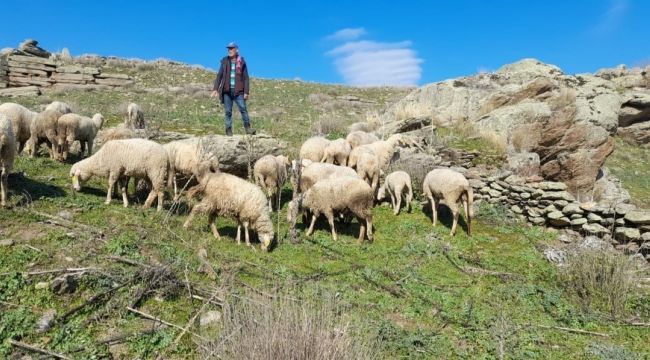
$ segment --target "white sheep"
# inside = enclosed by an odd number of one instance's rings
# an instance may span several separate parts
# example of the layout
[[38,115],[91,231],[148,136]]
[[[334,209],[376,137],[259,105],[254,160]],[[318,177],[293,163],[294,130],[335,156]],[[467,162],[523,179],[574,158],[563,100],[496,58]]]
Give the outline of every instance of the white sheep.
[[277,203],[278,197],[281,193],[282,187],[286,181],[287,177],[287,167],[291,164],[288,157],[283,155],[273,156],[275,155],[265,155],[256,161],[253,168],[254,177],[256,184],[266,191],[268,199],[268,203],[269,209],[273,210],[273,204]]
[[398,134],[395,134],[390,136],[387,140],[376,141],[372,143],[358,146],[352,150],[348,159],[348,166],[355,168],[356,166],[359,154],[365,149],[370,149],[378,156],[379,160],[380,170],[385,170],[390,162],[398,145],[404,145],[406,142],[402,135]]
[[299,193],[307,191],[310,188],[316,183],[321,180],[342,177],[348,177],[359,178],[355,170],[344,166],[341,166],[325,163],[314,162],[302,168],[300,176],[300,182],[298,185],[296,179],[292,179],[292,186],[297,187],[297,192]]
[[321,214],[325,215],[330,226],[333,239],[337,241],[337,236],[334,223],[334,214],[346,214],[351,213],[357,217],[360,227],[358,242],[362,243],[366,234],[366,226],[368,239],[373,241],[372,226],[372,210],[374,198],[373,191],[367,183],[360,179],[352,177],[339,177],[320,181],[290,202],[287,217],[289,221],[295,220],[298,212],[304,212],[308,210],[312,213],[307,237],[313,233],[316,220]]
[[141,139],[128,139],[124,140],[113,140],[102,146],[98,152],[91,156],[74,164],[70,171],[73,187],[76,191],[80,190],[81,184],[93,176],[108,177],[106,204],[111,202],[115,183],[120,182],[124,207],[128,207],[128,199],[126,191],[126,187],[131,177],[138,179],[146,179],[151,186],[151,190],[144,204],[143,208],[149,208],[157,196],[158,202],[157,210],[161,212],[163,204],[165,184],[171,185],[172,179],[168,176],[172,173],[166,149],[161,145],[149,140]]
[[352,149],[349,143],[344,139],[340,138],[333,141],[330,141],[323,151],[323,156],[319,161],[344,166],[348,165],[347,164],[347,160]]
[[205,150],[200,141],[200,140],[195,141],[180,140],[173,141],[163,145],[169,155],[170,163],[174,173],[173,174],[174,199],[176,200],[179,193],[176,175],[181,174],[188,177],[197,176],[196,172],[197,168],[202,161],[209,161],[211,164],[211,171],[215,172],[219,170],[219,161],[215,155]]
[[192,197],[197,193],[204,193],[201,202],[194,206],[183,226],[186,230],[197,213],[207,213],[210,227],[215,238],[221,240],[215,222],[218,215],[232,217],[237,220],[238,226],[236,239],[237,243],[241,243],[241,228],[243,224],[246,244],[250,247],[249,228],[255,230],[258,234],[262,249],[268,251],[274,236],[274,232],[266,197],[259,187],[233,175],[220,172],[216,173],[210,172],[210,163],[206,161],[201,163],[197,170],[199,183],[188,192],[188,198]]
[[325,148],[330,144],[330,140],[320,136],[315,136],[306,140],[302,145],[300,149],[299,155],[299,159],[306,159],[310,160],[314,162],[320,162],[323,157]]
[[374,191],[376,191],[379,183],[380,173],[379,157],[370,149],[362,149],[358,154],[356,167],[356,171],[359,177],[368,183]]
[[96,114],[91,118],[71,113],[62,115],[58,120],[57,125],[57,143],[59,147],[59,153],[64,160],[66,160],[70,146],[76,141],[80,141],[80,154],[82,157],[87,148],[87,156],[92,155],[92,149],[95,137],[103,125],[104,119],[101,114]]
[[46,106],[45,110],[52,110],[57,111],[63,114],[68,114],[73,112],[70,106],[67,104],[63,102],[57,101],[53,101],[53,102]]
[[109,141],[114,140],[119,140],[135,138],[138,136],[133,129],[129,128],[123,124],[118,125],[118,126],[101,130],[98,135],[98,139],[100,144],[104,144]]
[[145,129],[145,123],[144,114],[138,104],[131,103],[127,105],[127,110],[125,120],[125,124],[130,128],[141,129]]
[[367,132],[358,130],[356,131],[352,131],[347,135],[346,140],[350,145],[352,149],[362,145],[369,144],[380,140],[376,135]]
[[467,225],[468,235],[471,235],[471,220],[473,216],[473,190],[468,181],[461,173],[445,168],[431,170],[426,176],[423,182],[422,188],[425,196],[430,200],[432,212],[432,222],[435,227],[437,220],[437,203],[442,199],[452,212],[453,218],[453,223],[451,231],[451,236],[455,235],[459,214],[458,202],[462,202],[467,219]]
[[34,117],[30,126],[30,137],[29,141],[30,157],[35,157],[42,142],[47,145],[50,157],[58,160],[59,158],[57,142],[57,133],[58,119],[63,115],[59,112],[54,110],[45,110]]
[[3,114],[9,118],[12,122],[13,129],[18,155],[22,152],[30,138],[30,128],[32,120],[38,114],[21,105],[14,103],[5,103],[0,105],[0,114]]
[[0,114],[0,206],[5,207],[7,198],[8,188],[8,175],[12,170],[16,152],[16,145],[12,122],[5,114]]
[[394,210],[394,215],[398,215],[401,207],[402,196],[405,200],[409,213],[412,209],[411,204],[413,196],[411,178],[409,174],[403,171],[395,171],[386,176],[384,184],[379,189],[377,195],[377,200],[381,200],[385,198],[387,193],[390,197],[392,206]]

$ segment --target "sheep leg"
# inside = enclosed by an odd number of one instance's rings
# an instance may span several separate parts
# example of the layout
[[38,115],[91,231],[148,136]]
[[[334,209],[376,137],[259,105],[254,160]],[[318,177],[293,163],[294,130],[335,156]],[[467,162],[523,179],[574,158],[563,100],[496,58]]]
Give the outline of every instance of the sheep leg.
[[157,210],[158,212],[162,211],[163,207],[164,199],[164,192],[163,190],[159,190],[157,191],[158,199]]
[[394,215],[398,215],[400,211],[402,198],[402,189],[396,189],[399,190],[395,192],[396,202],[396,206],[394,210]]
[[6,169],[0,169],[0,204],[1,208],[6,206],[6,202],[8,183],[7,179],[8,177],[6,173]]
[[82,159],[84,156],[84,152],[86,152],[86,144],[89,142],[84,141],[80,141],[80,152],[79,154]]
[[94,139],[93,140],[87,141],[87,147],[86,145],[87,151],[87,157],[91,156],[92,154],[93,143]]
[[436,226],[437,220],[437,206],[436,201],[433,196],[430,196],[429,199],[431,204],[432,216],[432,225],[435,226]]
[[408,208],[408,212],[411,213],[412,211],[412,204],[411,206],[413,195],[411,186],[408,186],[407,190],[408,190],[406,198]]
[[366,218],[367,230],[367,235],[370,242],[373,242],[373,235],[372,226],[373,228],[372,214],[368,214],[370,215]]
[[246,245],[254,249],[251,244],[250,242],[249,231],[249,224],[247,221],[243,223]]
[[389,193],[391,200],[391,204],[394,211],[395,214],[395,211],[396,203],[394,194],[389,189]]
[[197,213],[205,211],[206,207],[204,203],[199,203],[192,208],[192,210],[188,216],[182,227],[186,229],[189,228],[190,224]]
[[241,245],[241,223],[238,222],[236,238],[236,241],[238,245]]
[[312,216],[311,222],[308,230],[306,235],[309,236],[310,236],[313,234],[315,223],[317,219],[317,217],[316,213],[313,213]]
[[125,208],[129,206],[128,197],[128,187],[129,177],[124,177],[119,181],[120,185],[121,192],[122,194],[123,204]]
[[336,241],[337,241],[337,236],[335,228],[334,220],[334,216],[332,211],[330,210],[324,214],[326,217],[330,226],[333,240]]
[[450,234],[452,236],[455,236],[459,215],[459,211],[458,207],[455,203],[451,203],[453,204],[448,205],[450,209],[452,212],[453,218],[453,222]]
[[218,232],[216,225],[216,220],[217,216],[216,212],[214,212],[209,214],[208,219],[209,225],[214,236],[217,240],[221,240],[220,234]]
[[362,244],[365,237],[366,229],[366,223],[365,223],[363,218],[358,216],[357,217],[357,221],[359,222],[360,228],[358,239],[358,244]]
[[105,202],[107,205],[111,203],[112,198],[115,185],[116,181],[117,181],[117,177],[115,173],[111,171],[109,174],[108,181],[108,185],[107,194]]

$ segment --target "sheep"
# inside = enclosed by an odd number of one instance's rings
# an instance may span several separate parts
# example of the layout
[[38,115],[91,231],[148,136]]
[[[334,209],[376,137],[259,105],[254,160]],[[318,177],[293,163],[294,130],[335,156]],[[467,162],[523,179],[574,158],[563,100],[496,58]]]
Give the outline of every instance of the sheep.
[[30,126],[30,137],[29,141],[30,151],[30,157],[35,157],[41,144],[46,143],[51,158],[55,159],[59,159],[57,140],[57,131],[58,119],[63,115],[59,112],[54,110],[45,110],[34,117]]
[[370,149],[364,149],[359,152],[358,156],[357,161],[356,171],[359,177],[365,181],[370,185],[374,192],[376,191],[378,186],[380,174],[379,159],[377,155]]
[[219,161],[215,155],[204,150],[200,141],[194,141],[181,140],[177,141],[173,141],[163,145],[168,154],[173,172],[174,199],[177,200],[178,196],[178,188],[176,174],[182,174],[186,176],[197,176],[196,169],[200,162],[205,161],[209,161],[211,165],[210,169],[214,172],[219,171]]
[[125,120],[125,124],[130,128],[141,129],[145,129],[145,123],[144,114],[138,104],[131,103],[127,105],[127,110]]
[[67,104],[63,102],[57,101],[55,101],[50,104],[46,106],[45,110],[52,110],[57,111],[63,114],[68,114],[73,112],[70,106]]
[[167,178],[167,185],[171,187],[170,164],[166,150],[161,145],[149,140],[141,139],[127,139],[125,140],[114,140],[107,143],[95,154],[74,164],[70,171],[74,190],[79,192],[82,183],[94,176],[107,177],[108,181],[107,195],[105,203],[110,204],[115,184],[119,181],[121,189],[124,207],[128,207],[128,200],[126,188],[130,177],[139,178],[145,178],[151,186],[151,190],[142,208],[149,208],[157,196],[158,202],[157,211],[161,211],[163,206],[165,183]]
[[432,212],[432,222],[435,227],[437,220],[437,202],[443,200],[452,212],[453,218],[453,224],[451,230],[451,236],[455,235],[459,214],[458,202],[462,202],[467,220],[467,225],[468,235],[471,236],[471,220],[473,216],[473,191],[467,179],[461,174],[455,171],[448,169],[443,168],[430,171],[426,176],[423,182],[422,188],[425,196],[430,200]]
[[319,181],[326,179],[342,177],[348,177],[359,178],[355,170],[344,166],[340,166],[326,163],[312,163],[303,168],[301,172],[299,185],[296,183],[296,179],[292,179],[292,185],[297,188],[298,193],[304,192],[306,191]]
[[289,221],[296,218],[298,212],[304,212],[308,210],[312,213],[307,237],[313,233],[316,220],[320,214],[325,215],[330,226],[333,240],[338,240],[334,224],[334,213],[351,213],[357,217],[360,227],[358,243],[362,243],[365,237],[366,229],[369,241],[373,242],[372,225],[372,209],[374,198],[373,191],[367,183],[360,179],[352,177],[339,177],[320,181],[290,202],[287,217]]
[[344,139],[341,138],[336,140],[332,141],[325,147],[323,151],[323,155],[320,161],[323,162],[345,166],[347,165],[347,160],[350,153],[352,149],[349,143]]
[[119,140],[135,138],[138,137],[134,130],[127,127],[123,124],[114,127],[105,129],[99,132],[98,136],[100,144],[104,144],[109,141],[114,140]]
[[80,154],[82,157],[87,148],[87,156],[91,155],[95,137],[103,125],[104,119],[101,114],[96,114],[91,118],[71,113],[61,115],[57,123],[57,140],[58,150],[63,160],[67,160],[68,152],[70,147],[74,141],[80,141]]
[[282,187],[287,179],[287,167],[291,164],[288,157],[281,155],[276,156],[270,155],[265,155],[256,161],[254,165],[253,172],[256,184],[267,192],[269,209],[273,210],[273,204],[278,201],[278,196],[281,192]]
[[316,136],[308,139],[303,143],[300,149],[299,155],[299,159],[306,159],[310,160],[314,162],[320,162],[323,157],[325,148],[330,144],[330,140],[320,136]]
[[3,114],[9,118],[12,122],[13,131],[18,155],[22,152],[30,138],[30,126],[33,119],[37,113],[30,110],[21,105],[14,103],[5,103],[0,105],[0,114]]
[[377,195],[377,200],[381,200],[385,198],[387,192],[390,197],[392,206],[394,210],[394,215],[398,215],[400,210],[402,197],[405,196],[406,205],[410,213],[412,209],[411,204],[413,196],[411,180],[410,175],[403,171],[395,171],[386,176],[384,184],[379,189]]
[[348,166],[355,168],[357,163],[359,154],[365,149],[370,149],[379,157],[379,168],[383,171],[388,165],[398,145],[402,145],[406,143],[404,138],[399,134],[394,134],[386,140],[376,141],[372,143],[359,146],[352,150],[348,159]]
[[0,206],[5,207],[6,205],[8,189],[8,176],[12,169],[16,153],[16,146],[15,137],[13,129],[13,124],[9,117],[3,114],[0,114]]
[[254,184],[230,174],[220,172],[216,173],[210,172],[210,161],[205,161],[200,163],[197,169],[199,185],[188,191],[188,199],[200,192],[204,194],[201,202],[193,207],[183,226],[185,229],[189,228],[191,221],[198,212],[208,213],[208,222],[214,236],[217,240],[221,239],[215,224],[217,215],[233,217],[237,220],[238,226],[236,240],[241,245],[241,228],[243,224],[246,244],[251,247],[249,236],[249,227],[257,232],[263,250],[269,251],[274,237],[274,232],[266,197],[261,188]]
[[374,142],[379,141],[379,138],[374,134],[363,131],[352,131],[347,135],[346,140],[350,145],[352,149],[362,145],[369,144]]

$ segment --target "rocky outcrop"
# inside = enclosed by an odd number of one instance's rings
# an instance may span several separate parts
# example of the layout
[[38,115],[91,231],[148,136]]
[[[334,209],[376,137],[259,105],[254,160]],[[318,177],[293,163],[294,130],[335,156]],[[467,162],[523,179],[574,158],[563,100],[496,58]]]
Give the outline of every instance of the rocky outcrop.
[[[524,166],[519,171],[517,163],[533,154],[537,154],[539,158],[539,175],[550,180],[567,182],[570,192],[582,199],[591,193],[599,171],[607,157],[615,149],[611,136],[618,133],[642,142],[649,138],[648,134],[646,97],[639,95],[636,86],[648,86],[647,71],[621,69],[603,70],[596,74],[566,75],[556,66],[545,64],[533,59],[526,59],[515,63],[504,66],[494,73],[484,73],[436,83],[424,86],[414,91],[383,114],[380,122],[388,129],[405,120],[396,118],[404,106],[426,109],[437,125],[447,126],[460,122],[469,122],[480,130],[496,133],[507,139],[509,154],[508,167],[525,175],[534,175],[535,166]],[[628,93],[633,90],[638,94],[633,97]]]
[[650,144],[650,91],[637,90],[629,93],[629,96],[623,104],[619,114],[618,124],[619,126],[618,131],[619,135],[629,141],[639,144]]

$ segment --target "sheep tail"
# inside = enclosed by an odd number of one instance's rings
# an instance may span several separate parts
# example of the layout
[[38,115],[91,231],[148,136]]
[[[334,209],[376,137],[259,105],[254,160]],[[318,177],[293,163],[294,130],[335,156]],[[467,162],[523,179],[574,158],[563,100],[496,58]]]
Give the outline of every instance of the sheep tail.
[[466,204],[466,213],[467,221],[468,235],[471,236],[471,222],[473,215],[473,190],[471,186],[466,186],[464,190],[465,195],[466,199],[465,198]]

